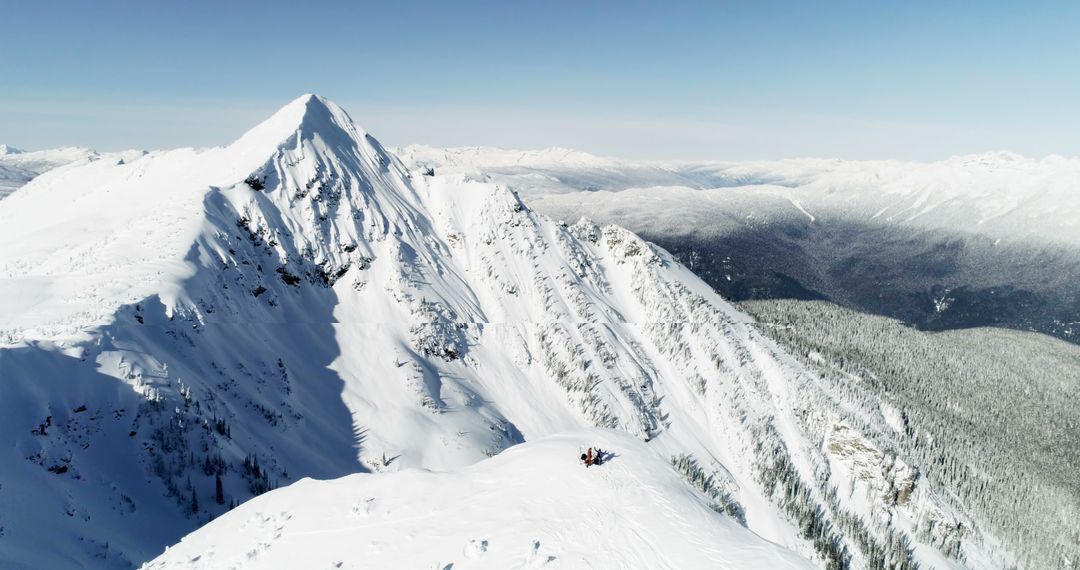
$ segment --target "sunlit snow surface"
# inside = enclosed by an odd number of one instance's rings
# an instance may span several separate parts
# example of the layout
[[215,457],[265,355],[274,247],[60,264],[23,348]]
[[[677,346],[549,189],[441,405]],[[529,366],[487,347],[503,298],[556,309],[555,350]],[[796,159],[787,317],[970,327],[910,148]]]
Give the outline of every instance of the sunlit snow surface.
[[[620,568],[680,569],[687,568],[813,568],[807,561],[752,534],[729,518],[716,513],[673,472],[666,459],[635,438],[610,430],[582,430],[525,443],[471,466],[448,472],[432,472],[412,469],[392,473],[355,475],[331,481],[304,480],[253,500],[190,535],[149,564],[146,569],[305,568]],[[587,468],[577,459],[582,445],[596,445],[614,454],[607,464]]]

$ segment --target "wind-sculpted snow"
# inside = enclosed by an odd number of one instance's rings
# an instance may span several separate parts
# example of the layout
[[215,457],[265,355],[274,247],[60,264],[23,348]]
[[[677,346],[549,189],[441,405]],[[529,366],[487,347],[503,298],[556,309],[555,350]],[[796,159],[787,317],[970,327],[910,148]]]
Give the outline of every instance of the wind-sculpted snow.
[[[145,561],[198,526],[255,495],[304,477],[338,477],[357,471],[459,470],[536,437],[593,427],[615,429],[648,444],[696,492],[749,530],[818,564],[1002,567],[1010,558],[956,506],[940,499],[882,503],[836,489],[881,489],[831,459],[825,440],[842,423],[870,441],[883,414],[846,398],[842,387],[823,383],[754,330],[751,322],[666,252],[621,228],[587,221],[568,226],[536,214],[511,189],[461,176],[409,170],[334,104],[310,94],[297,100],[226,148],[156,152],[123,164],[96,162],[41,178],[0,203],[0,367],[0,425],[15,441],[0,457],[0,561],[33,566],[123,566]],[[957,530],[948,549],[918,539],[928,508]],[[870,443],[891,454],[888,439]]]

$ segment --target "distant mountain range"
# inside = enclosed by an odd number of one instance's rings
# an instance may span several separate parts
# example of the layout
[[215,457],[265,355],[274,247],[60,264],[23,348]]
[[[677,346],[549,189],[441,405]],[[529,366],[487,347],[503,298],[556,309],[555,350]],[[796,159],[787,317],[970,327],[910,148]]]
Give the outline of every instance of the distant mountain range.
[[479,148],[447,149],[413,146],[400,151],[406,162],[446,173],[458,173],[511,186],[539,211],[571,222],[584,215],[603,223],[617,223],[666,248],[730,300],[769,298],[826,299],[860,310],[893,317],[928,330],[997,326],[1042,332],[1080,343],[1080,207],[1080,159],[1056,157],[1034,160],[1007,153],[964,156],[934,163],[810,159],[754,162],[655,162],[608,159],[562,149],[519,151]]
[[99,155],[93,150],[76,147],[71,147],[29,152],[23,151],[5,144],[0,144],[0,200],[42,173],[64,165],[84,162],[96,159]]

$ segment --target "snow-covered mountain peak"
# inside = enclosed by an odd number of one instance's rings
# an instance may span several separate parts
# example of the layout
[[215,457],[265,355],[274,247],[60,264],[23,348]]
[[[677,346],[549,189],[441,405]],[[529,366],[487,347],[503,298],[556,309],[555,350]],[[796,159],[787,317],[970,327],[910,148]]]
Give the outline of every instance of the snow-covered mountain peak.
[[[813,560],[865,566],[921,561],[948,568],[946,556],[976,561],[999,555],[962,511],[936,496],[930,483],[903,481],[908,502],[864,501],[832,489],[881,488],[901,479],[879,461],[892,446],[877,409],[860,407],[839,388],[813,376],[759,333],[752,322],[666,252],[622,228],[583,221],[570,227],[533,212],[511,189],[460,175],[408,169],[337,106],[316,95],[304,95],[226,147],[153,152],[124,161],[96,160],[41,176],[0,204],[0,360],[0,432],[16,434],[14,444],[0,449],[0,464],[18,471],[4,478],[0,512],[24,512],[18,521],[5,519],[0,555],[29,560],[2,550],[12,543],[65,560],[141,562],[233,503],[302,477],[338,477],[359,471],[457,470],[544,435],[597,427],[622,431],[661,458],[649,464],[669,481],[679,474],[708,505],[701,515],[731,519],[715,528],[739,525]],[[823,444],[833,425],[850,425],[833,458]],[[877,449],[846,468],[852,446]],[[49,508],[19,503],[28,492]],[[576,448],[559,452],[576,469]],[[935,526],[923,523],[932,508]]]
[[303,141],[321,140],[326,146],[342,149],[351,147],[366,137],[366,133],[354,123],[350,116],[341,107],[321,96],[314,94],[305,94],[288,103],[267,119],[247,132],[227,148],[234,152],[256,152],[269,156],[279,145],[295,148]]
[[23,153],[23,151],[17,148],[10,146],[6,144],[0,144],[0,156],[4,156]]
[[[351,184],[361,179],[375,178],[389,183],[389,191],[412,193],[403,180],[409,176],[397,158],[387,152],[377,140],[354,122],[343,108],[319,95],[305,94],[284,106],[272,116],[249,131],[223,150],[231,162],[250,164],[261,159],[263,163],[244,179],[254,189],[298,191],[300,185],[310,188],[321,179],[322,186],[335,185],[335,194],[346,195],[353,191],[372,190],[377,184]],[[292,206],[293,200],[288,204],[278,204],[283,207]]]
[[[266,231],[281,267],[307,255],[312,263],[325,263],[355,243],[358,230],[343,230],[331,218],[355,226],[373,192],[390,201],[413,194],[405,169],[337,105],[317,95],[303,95],[227,146],[203,150],[184,149],[118,156],[117,160],[97,161],[77,169],[60,169],[27,185],[17,195],[0,203],[0,233],[9,246],[0,252],[0,274],[14,279],[0,282],[8,303],[1,302],[0,321],[0,343],[39,339],[81,338],[90,326],[107,322],[119,307],[156,293],[169,305],[182,304],[186,282],[198,265],[189,257],[194,243],[214,229],[220,234],[242,222],[250,231]],[[29,279],[45,279],[56,286],[53,296],[36,294],[43,282],[32,285]],[[61,227],[82,227],[81,233],[57,231]],[[387,228],[398,222],[382,220]]]
[[286,104],[272,115],[248,131],[248,135],[264,135],[271,134],[276,130],[282,133],[297,129],[317,130],[335,122],[341,125],[351,125],[353,122],[346,112],[339,106],[318,94],[308,93],[300,96]]

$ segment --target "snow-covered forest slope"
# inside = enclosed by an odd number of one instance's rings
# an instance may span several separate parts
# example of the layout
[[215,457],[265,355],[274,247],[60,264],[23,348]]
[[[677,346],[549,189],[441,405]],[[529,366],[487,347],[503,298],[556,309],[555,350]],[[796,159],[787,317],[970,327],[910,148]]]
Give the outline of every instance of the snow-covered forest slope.
[[956,494],[997,534],[1017,545],[1029,568],[1052,568],[1080,560],[1080,347],[1045,335],[995,328],[932,332],[917,331],[891,319],[860,313],[821,301],[767,300],[739,304],[759,321],[759,327],[817,373],[847,381],[860,397],[878,399],[895,410],[891,427],[912,435],[902,440],[907,452],[919,458],[931,479],[943,483],[942,491]]
[[513,186],[538,211],[569,221],[585,214],[602,223],[617,223],[666,248],[729,299],[781,298],[825,299],[934,330],[988,326],[1040,331],[1080,343],[1080,220],[1080,159],[1056,157],[1034,160],[1006,153],[964,156],[933,163],[807,159],[751,162],[650,162],[609,159],[561,149],[515,151],[481,148],[443,149],[415,146],[402,150],[406,162],[442,172],[459,172]]
[[[751,320],[665,251],[619,227],[582,220],[569,226],[535,213],[510,189],[461,175],[408,168],[331,102],[309,94],[296,100],[225,148],[163,151],[60,168],[32,181],[0,203],[0,429],[11,436],[0,452],[0,565],[16,567],[125,567],[149,560],[182,536],[255,496],[300,479],[419,468],[471,477],[529,464],[510,460],[464,469],[526,441],[591,428],[617,430],[644,443],[624,452],[657,454],[713,512],[708,529],[744,525],[747,549],[764,539],[823,568],[1002,568],[1011,565],[1016,544],[1002,545],[956,494],[945,493],[903,441],[911,435],[891,429],[892,407],[853,394],[847,381],[816,374],[760,333]],[[664,481],[655,459],[626,459]],[[281,500],[310,487],[316,498],[329,492],[307,482]]]

